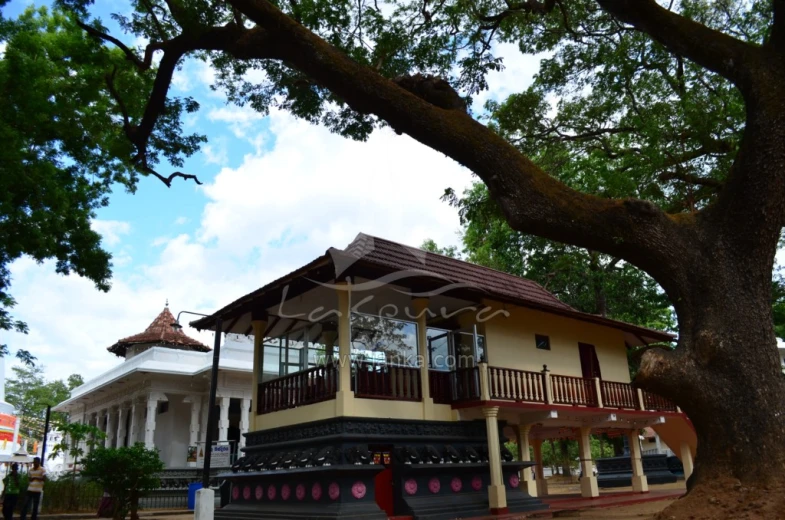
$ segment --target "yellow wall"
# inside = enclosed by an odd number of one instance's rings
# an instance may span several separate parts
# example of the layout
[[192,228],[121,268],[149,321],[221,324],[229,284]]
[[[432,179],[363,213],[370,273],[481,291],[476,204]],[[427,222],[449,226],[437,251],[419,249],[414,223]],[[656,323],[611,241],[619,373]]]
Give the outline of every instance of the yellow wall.
[[[534,371],[541,371],[543,364],[547,364],[551,374],[581,377],[581,369],[578,342],[589,343],[595,345],[603,380],[625,382],[630,381],[623,331],[539,311],[509,306],[504,307],[509,313],[509,317],[499,314],[483,324],[487,348],[488,363],[492,366]],[[535,334],[542,334],[550,337],[551,350],[536,349]],[[497,309],[501,309],[503,305],[485,302]]]

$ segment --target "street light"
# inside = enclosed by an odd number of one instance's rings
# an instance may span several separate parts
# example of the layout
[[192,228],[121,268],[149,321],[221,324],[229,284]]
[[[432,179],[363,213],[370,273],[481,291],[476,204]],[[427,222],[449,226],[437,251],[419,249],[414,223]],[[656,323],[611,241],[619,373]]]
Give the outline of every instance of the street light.
[[[212,445],[213,440],[212,435],[216,423],[215,402],[216,396],[221,342],[220,337],[222,330],[222,321],[220,317],[217,317],[215,323],[215,336],[213,354],[213,359],[208,406],[208,424],[205,439],[206,448],[204,456],[204,463],[202,481],[202,489],[209,489],[211,457]],[[179,321],[181,314],[188,314],[207,317],[209,315],[187,311],[180,311],[175,322],[170,325],[175,329],[180,330],[183,328]]]

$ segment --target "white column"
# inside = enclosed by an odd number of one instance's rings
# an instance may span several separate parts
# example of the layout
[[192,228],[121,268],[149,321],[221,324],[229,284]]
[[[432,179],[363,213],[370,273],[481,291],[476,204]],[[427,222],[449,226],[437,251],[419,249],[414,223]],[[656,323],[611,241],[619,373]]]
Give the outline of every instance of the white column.
[[638,429],[628,431],[628,442],[630,450],[631,463],[632,467],[632,484],[633,492],[643,493],[648,492],[648,487],[647,478],[643,472],[642,459]]
[[220,397],[220,407],[219,432],[218,441],[227,441],[228,437],[229,421],[228,413],[229,415],[230,398],[226,397]]
[[506,513],[507,506],[506,497],[506,491],[503,476],[501,462],[501,451],[497,418],[499,407],[487,407],[482,409],[486,420],[488,448],[491,482],[488,488],[489,503],[491,512],[493,515]]
[[[529,435],[532,425],[528,424],[526,425],[519,425],[517,429],[518,437],[519,460],[526,462],[531,462],[531,457],[529,447]],[[522,490],[527,492],[530,496],[537,497],[537,484],[532,475],[532,468],[528,467],[522,470]]]
[[590,446],[590,435],[591,427],[585,426],[580,428],[579,449],[579,453],[581,464],[582,476],[580,480],[582,496],[586,498],[599,496],[597,480],[593,473],[592,456]]
[[249,415],[250,415],[251,399],[247,398],[243,398],[241,404],[240,430],[240,434],[239,447],[243,449],[246,445],[246,441],[245,434],[248,433],[249,428],[250,424]]
[[535,468],[537,497],[544,497],[548,495],[547,482],[544,476],[544,470],[542,452],[543,439],[533,439],[531,443],[533,449],[534,459],[536,464]]
[[155,449],[155,437],[156,421],[158,406],[158,400],[156,396],[150,395],[147,400],[146,407],[147,414],[145,424],[145,431],[144,442],[147,449]]
[[206,434],[208,429],[209,415],[210,406],[214,406],[214,403],[209,403],[209,397],[205,397],[203,403],[201,415],[202,415],[200,433],[200,442],[206,442]]
[[338,349],[339,353],[338,368],[338,390],[336,394],[336,416],[345,416],[352,407],[354,395],[351,388],[351,300],[350,285],[345,282],[337,282],[338,313]]
[[131,404],[131,417],[129,427],[129,446],[135,445],[139,437],[139,432],[143,407],[141,403],[134,399]]
[[127,415],[128,409],[125,405],[121,405],[118,409],[117,418],[118,423],[117,426],[117,436],[116,447],[121,447],[125,446],[125,438],[127,430]]
[[684,474],[685,480],[688,480],[692,474],[694,469],[693,462],[692,453],[689,444],[683,441],[680,446],[680,450],[681,460],[684,470]]
[[114,444],[114,438],[116,433],[115,429],[116,427],[115,423],[116,415],[111,409],[108,409],[106,415],[107,419],[106,424],[106,429],[105,448],[112,448]]

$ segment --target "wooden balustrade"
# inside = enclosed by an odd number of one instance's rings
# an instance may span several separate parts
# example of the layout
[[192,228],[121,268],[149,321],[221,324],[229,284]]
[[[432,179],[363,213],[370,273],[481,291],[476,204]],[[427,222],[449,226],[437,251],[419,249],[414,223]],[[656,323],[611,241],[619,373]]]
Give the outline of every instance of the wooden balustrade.
[[638,409],[639,407],[637,395],[637,391],[629,383],[625,383],[605,381],[600,381],[602,401],[604,407],[615,408]]
[[465,401],[479,400],[481,396],[480,380],[478,367],[474,367],[457,369],[451,373],[453,378],[454,398],[454,402]]
[[646,410],[650,410],[672,412],[677,412],[677,406],[667,399],[656,394],[651,393],[644,390],[643,395],[644,406]]
[[595,387],[594,380],[568,376],[556,375],[551,375],[551,382],[553,393],[553,403],[560,404],[594,406],[598,405]]
[[546,402],[545,383],[544,374],[541,372],[532,372],[528,371],[495,367],[488,366],[489,373],[490,397],[496,399],[519,401],[540,402]]
[[404,401],[422,401],[422,395],[420,377],[420,368],[414,367],[358,362],[353,365],[352,386],[355,396],[359,398],[386,399]]
[[331,364],[326,366],[320,366],[298,372],[276,379],[259,384],[257,395],[257,414],[263,414],[319,402],[335,398],[337,388],[338,370],[336,365]]
[[453,401],[453,390],[452,381],[453,377],[451,372],[447,371],[429,370],[429,385],[430,395],[435,404],[451,404]]

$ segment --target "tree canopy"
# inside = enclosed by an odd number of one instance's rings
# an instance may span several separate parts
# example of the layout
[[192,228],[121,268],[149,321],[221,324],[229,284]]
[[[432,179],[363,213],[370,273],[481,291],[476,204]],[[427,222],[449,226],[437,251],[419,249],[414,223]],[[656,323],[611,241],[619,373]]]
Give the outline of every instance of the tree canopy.
[[[31,367],[25,366],[14,366],[12,369],[14,376],[6,381],[6,399],[8,403],[14,406],[17,416],[21,418],[20,434],[29,439],[42,439],[47,406],[53,406],[68,399],[73,389],[83,384],[83,378],[78,374],[74,374],[68,377],[66,381],[60,380],[46,381],[44,375],[44,366]],[[53,413],[53,421],[61,419],[58,413]]]
[[[39,262],[54,259],[57,273],[74,273],[92,280],[103,292],[110,288],[111,256],[101,245],[101,236],[90,227],[96,210],[108,204],[112,189],[135,190],[140,175],[156,175],[153,167],[162,160],[176,166],[182,164],[183,157],[192,154],[204,139],[201,135],[182,135],[181,113],[197,110],[198,106],[192,99],[168,99],[149,136],[154,149],[141,160],[135,160],[133,146],[123,129],[125,124],[142,113],[155,75],[153,70],[139,74],[120,49],[107,47],[84,31],[75,17],[62,11],[30,7],[16,20],[0,18],[0,40],[5,46],[0,65],[0,138],[4,144],[0,150],[0,330],[28,331],[26,324],[13,318],[10,310],[16,303],[10,293],[10,264],[25,255]],[[0,355],[8,353],[7,346],[2,347]]]

